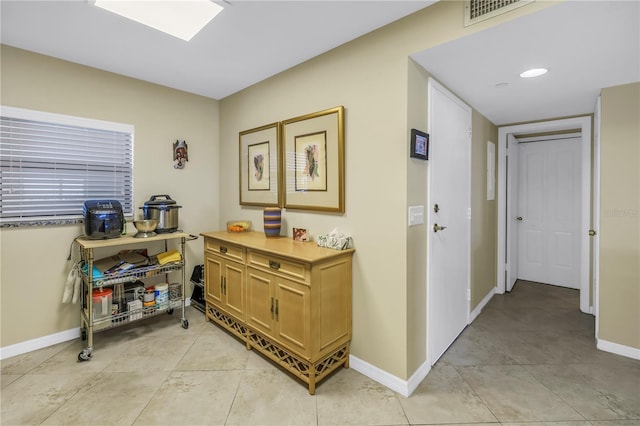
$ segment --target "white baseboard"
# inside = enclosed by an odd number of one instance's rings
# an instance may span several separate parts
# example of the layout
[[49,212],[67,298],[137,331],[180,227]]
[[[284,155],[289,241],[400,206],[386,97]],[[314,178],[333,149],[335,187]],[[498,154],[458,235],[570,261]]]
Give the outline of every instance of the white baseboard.
[[[0,348],[0,360],[19,355],[67,341],[73,340],[80,337],[80,327],[76,327],[71,329],[34,339]],[[185,299],[185,306],[190,306],[190,297]]]
[[4,359],[19,355],[36,350],[40,349],[60,343],[75,339],[80,337],[80,327],[75,328],[53,334],[8,346],[0,349],[0,359]]
[[483,309],[491,299],[496,292],[497,287],[493,287],[483,299],[471,312],[469,318],[469,324],[470,324],[476,319]]
[[627,357],[638,360],[640,360],[640,348],[636,348],[623,345],[611,342],[601,339],[597,339],[597,348],[604,351]]
[[430,365],[426,362],[422,364],[410,378],[408,381],[403,380],[350,354],[349,362],[349,366],[360,373],[390,389],[407,397],[413,392],[426,376],[430,370]]

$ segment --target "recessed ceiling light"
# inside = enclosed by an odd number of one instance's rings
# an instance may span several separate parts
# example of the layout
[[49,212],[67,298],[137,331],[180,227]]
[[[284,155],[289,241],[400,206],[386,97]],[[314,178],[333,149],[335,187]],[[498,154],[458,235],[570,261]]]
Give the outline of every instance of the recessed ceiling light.
[[535,69],[530,69],[525,71],[520,74],[520,77],[525,78],[530,78],[540,76],[544,74],[548,71],[546,68],[533,68]]
[[191,0],[187,1],[165,0],[138,0],[134,1],[112,0],[96,0],[94,5],[109,11],[184,40],[188,41],[219,13],[223,10],[223,7],[209,0]]

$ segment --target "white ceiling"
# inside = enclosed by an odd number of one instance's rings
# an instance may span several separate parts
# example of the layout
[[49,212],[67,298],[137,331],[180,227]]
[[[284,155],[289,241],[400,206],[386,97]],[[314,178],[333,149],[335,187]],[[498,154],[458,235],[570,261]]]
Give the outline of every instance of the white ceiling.
[[[416,54],[412,57],[434,76],[496,125],[592,113],[595,109],[596,100],[601,88],[640,81],[640,1],[569,1]],[[548,68],[549,72],[539,78],[523,79],[518,75],[527,68]],[[500,83],[508,83],[502,87],[495,87]]]
[[91,0],[59,1],[27,1],[1,0],[1,43],[220,100],[238,91],[427,6],[436,1],[249,1],[243,0],[215,1],[225,9],[188,43],[94,6]]
[[[0,0],[1,42],[5,44],[213,98],[220,99],[429,5],[435,1],[364,1],[252,1],[234,0],[222,3],[226,9],[188,43],[94,7],[89,0],[63,1],[26,1]],[[597,95],[601,88],[640,80],[640,2],[636,0],[618,2],[573,0],[413,55],[427,70],[495,124],[502,124],[581,114],[593,112]],[[521,71],[532,66],[549,68],[549,74],[526,82],[517,76]],[[508,83],[507,87],[495,88],[496,83]]]

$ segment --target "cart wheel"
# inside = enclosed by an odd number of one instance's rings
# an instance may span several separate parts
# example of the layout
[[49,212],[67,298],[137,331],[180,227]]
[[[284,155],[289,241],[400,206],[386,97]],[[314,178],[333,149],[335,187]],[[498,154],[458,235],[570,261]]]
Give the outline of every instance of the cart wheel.
[[87,333],[85,329],[82,329],[81,332],[81,340],[84,341],[87,339]]
[[172,315],[174,311],[174,309],[173,308],[169,308],[167,311],[168,316],[169,315]]
[[183,319],[182,322],[182,326],[184,329],[188,329],[189,325],[189,323],[187,319]]
[[85,351],[81,351],[78,355],[77,360],[79,362],[87,361],[91,359],[91,354],[86,354]]

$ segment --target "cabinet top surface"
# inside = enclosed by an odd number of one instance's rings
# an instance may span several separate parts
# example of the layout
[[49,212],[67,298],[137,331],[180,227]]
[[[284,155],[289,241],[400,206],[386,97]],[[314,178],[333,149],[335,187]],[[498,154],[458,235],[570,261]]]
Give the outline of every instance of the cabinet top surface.
[[107,247],[131,244],[136,244],[148,242],[168,240],[191,237],[190,234],[179,232],[173,232],[171,233],[159,233],[155,236],[142,238],[134,238],[135,233],[127,234],[117,238],[103,239],[89,239],[84,236],[75,238],[75,240],[81,247],[86,249]]
[[289,257],[306,261],[311,263],[320,261],[353,253],[355,249],[338,250],[320,247],[314,242],[302,242],[296,241],[289,237],[267,238],[260,232],[231,233],[223,231],[200,233],[203,237],[216,239],[222,241],[239,245],[252,249],[259,250],[277,255]]

